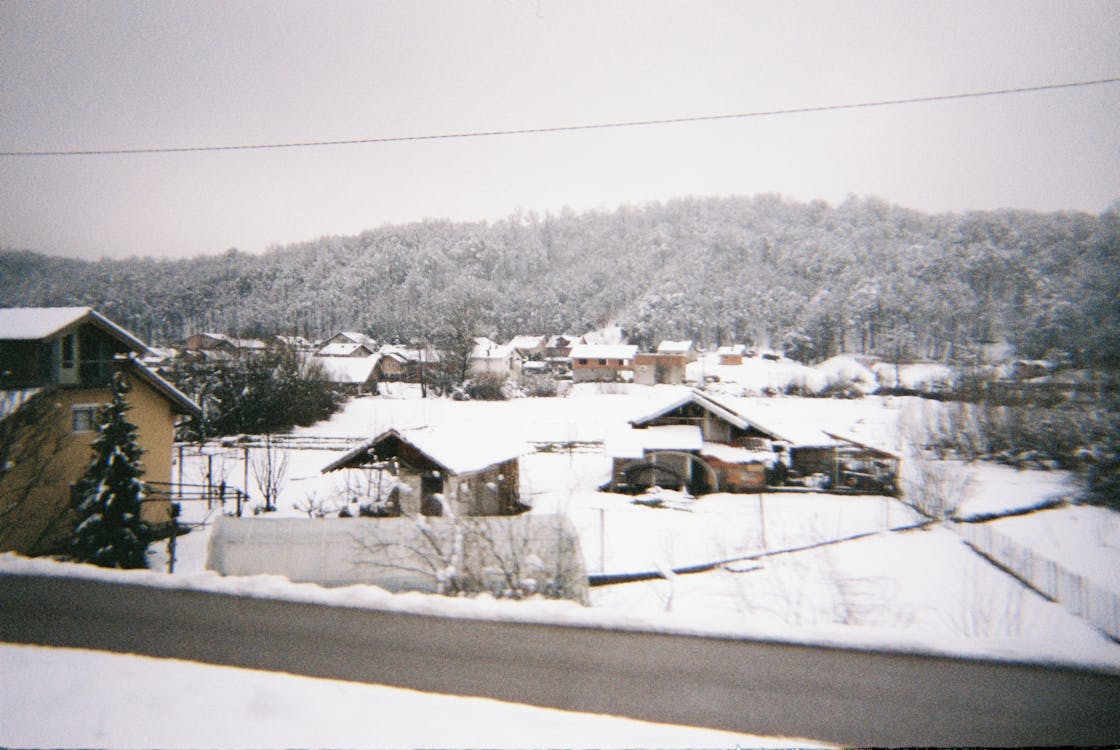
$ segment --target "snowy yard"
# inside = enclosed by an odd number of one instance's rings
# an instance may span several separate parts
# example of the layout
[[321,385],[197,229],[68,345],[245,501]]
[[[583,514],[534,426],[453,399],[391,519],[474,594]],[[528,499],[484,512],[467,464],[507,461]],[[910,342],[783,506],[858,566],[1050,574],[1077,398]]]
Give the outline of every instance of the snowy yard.
[[[830,641],[878,642],[953,652],[1055,656],[1120,665],[1120,647],[1057,603],[1047,601],[975,554],[947,527],[908,530],[923,518],[895,498],[814,493],[718,494],[691,500],[666,491],[667,502],[657,508],[635,504],[632,497],[597,491],[610,475],[610,460],[595,443],[634,419],[680,397],[686,391],[676,387],[611,386],[605,394],[597,386],[579,386],[568,397],[480,403],[421,398],[405,387],[393,397],[356,399],[329,421],[294,432],[289,467],[275,516],[304,516],[295,506],[314,496],[327,508],[346,491],[345,471],[323,476],[320,472],[344,447],[391,427],[448,424],[469,425],[483,441],[488,434],[508,436],[546,447],[522,459],[522,495],[538,513],[565,512],[578,529],[586,566],[591,575],[663,571],[665,579],[593,588],[591,602],[594,609],[639,614],[643,620],[745,633],[813,633]],[[1094,508],[1063,506],[1047,511],[990,522],[1019,535],[1114,591],[1120,590],[1120,552],[1116,545],[1116,513]],[[782,398],[746,398],[758,420],[796,432],[822,426],[904,452],[902,420],[914,407],[911,399],[869,397],[858,400]],[[995,464],[953,466],[969,478],[961,515],[991,514],[1025,508],[1072,493],[1071,477],[1057,472],[1021,471]],[[204,570],[207,525],[179,540],[176,572],[186,574]],[[245,476],[241,450],[216,451],[209,464],[232,484],[240,485]],[[184,470],[187,477],[205,474],[206,456],[188,456]],[[203,521],[217,513],[192,502],[184,511],[188,520]],[[673,576],[672,570],[724,562],[711,571]],[[570,450],[545,444],[576,442]],[[258,496],[250,475],[248,490]]]

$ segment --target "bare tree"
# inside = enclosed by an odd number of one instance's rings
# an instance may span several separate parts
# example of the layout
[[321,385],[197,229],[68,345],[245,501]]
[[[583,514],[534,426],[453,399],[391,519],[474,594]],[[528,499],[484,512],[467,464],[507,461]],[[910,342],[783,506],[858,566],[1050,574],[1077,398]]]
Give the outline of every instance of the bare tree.
[[937,429],[927,408],[904,415],[902,429],[909,448],[909,458],[905,466],[906,470],[902,479],[903,499],[922,514],[936,521],[944,522],[953,518],[959,508],[968,497],[974,473],[964,460],[947,460],[949,455],[945,447],[938,447]]
[[254,479],[264,499],[264,511],[269,512],[276,510],[279,493],[286,482],[288,465],[288,454],[273,443],[270,433],[265,435],[265,448],[256,450],[251,461],[251,468]]
[[412,516],[378,520],[378,530],[369,538],[354,537],[359,554],[357,563],[405,573],[426,582],[426,588],[447,596],[462,596],[489,593],[498,598],[521,599],[535,594],[550,598],[584,598],[586,586],[577,539],[560,517],[531,515],[492,517],[467,517],[456,515],[444,497],[437,496],[445,511],[440,517]]

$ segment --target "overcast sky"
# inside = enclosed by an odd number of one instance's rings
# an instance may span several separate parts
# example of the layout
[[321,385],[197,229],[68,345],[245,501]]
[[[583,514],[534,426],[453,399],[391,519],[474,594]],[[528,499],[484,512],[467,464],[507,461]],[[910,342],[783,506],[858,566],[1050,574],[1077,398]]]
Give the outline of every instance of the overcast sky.
[[[685,2],[578,0],[443,2],[58,2],[0,2],[0,151],[212,146],[439,134],[725,114],[1061,83],[1120,76],[1120,2]],[[871,195],[928,212],[1007,207],[1101,211],[1120,198],[1120,83],[1103,86],[904,106],[592,131],[274,150],[68,157],[0,157],[0,247],[90,258],[135,255],[188,256],[237,248],[254,253],[269,246],[430,217],[488,221],[521,211],[606,208],[684,196],[781,193],[796,199],[843,200],[848,194]]]

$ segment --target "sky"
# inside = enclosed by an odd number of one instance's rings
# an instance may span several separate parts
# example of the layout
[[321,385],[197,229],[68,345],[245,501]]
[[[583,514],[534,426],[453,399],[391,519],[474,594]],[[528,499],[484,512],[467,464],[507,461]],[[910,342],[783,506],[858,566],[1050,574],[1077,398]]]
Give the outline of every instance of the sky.
[[[0,151],[89,150],[246,145],[463,133],[742,113],[1045,85],[1120,76],[1120,2],[1065,1],[828,2],[519,0],[356,2],[5,1],[0,9]],[[885,107],[610,129],[300,148],[83,156],[0,156],[0,247],[84,258],[143,256],[181,257],[266,247],[429,218],[493,221],[514,213],[594,210],[693,196],[780,193],[796,200],[842,201],[849,195],[872,196],[928,212],[1004,208],[1103,211],[1120,198],[1120,82],[1089,87]]]

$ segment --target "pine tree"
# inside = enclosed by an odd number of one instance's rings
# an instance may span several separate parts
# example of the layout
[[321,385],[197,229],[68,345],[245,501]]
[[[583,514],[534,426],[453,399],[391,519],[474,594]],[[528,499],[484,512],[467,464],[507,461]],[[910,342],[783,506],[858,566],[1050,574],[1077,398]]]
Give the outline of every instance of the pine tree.
[[145,488],[139,478],[144,473],[140,460],[143,451],[136,444],[136,426],[127,420],[126,413],[129,407],[124,396],[131,390],[119,373],[114,376],[112,402],[99,412],[98,435],[93,444],[91,460],[75,494],[75,508],[78,516],[70,546],[70,552],[75,559],[105,567],[128,568],[145,568],[149,536],[148,526],[141,518],[141,505]]

